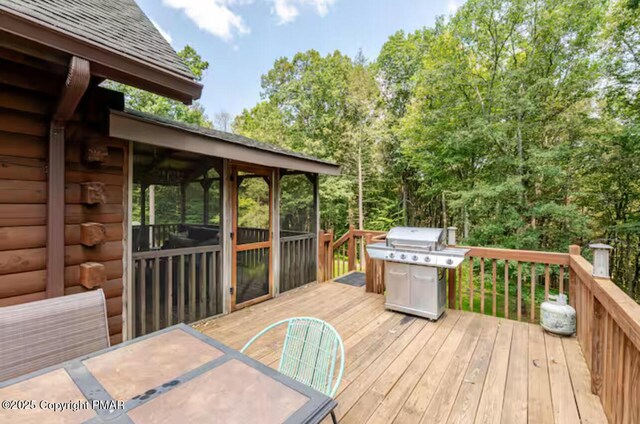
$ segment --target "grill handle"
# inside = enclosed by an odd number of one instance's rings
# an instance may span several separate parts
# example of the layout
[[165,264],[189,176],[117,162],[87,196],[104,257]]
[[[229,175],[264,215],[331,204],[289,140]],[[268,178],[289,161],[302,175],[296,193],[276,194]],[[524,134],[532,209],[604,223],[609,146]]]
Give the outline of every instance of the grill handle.
[[389,242],[390,246],[394,248],[419,249],[417,250],[428,251],[434,251],[433,246],[426,246],[422,245],[408,244],[396,242]]

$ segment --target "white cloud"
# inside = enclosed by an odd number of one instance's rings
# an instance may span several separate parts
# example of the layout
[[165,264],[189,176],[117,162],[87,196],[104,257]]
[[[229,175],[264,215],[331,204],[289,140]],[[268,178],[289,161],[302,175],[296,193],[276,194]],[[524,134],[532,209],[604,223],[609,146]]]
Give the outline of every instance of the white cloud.
[[325,16],[329,12],[329,7],[333,5],[336,0],[272,0],[273,2],[272,13],[276,15],[279,19],[279,24],[285,24],[294,21],[299,14],[300,7],[309,6],[315,9],[316,13],[321,16]]
[[173,39],[170,33],[164,30],[155,20],[151,19],[150,19],[152,23],[163,37],[170,44],[172,44],[173,40]]
[[231,5],[246,4],[246,0],[163,0],[163,4],[169,7],[181,10],[201,29],[226,41],[230,41],[237,35],[247,34],[251,31],[245,24],[241,16],[230,9]]

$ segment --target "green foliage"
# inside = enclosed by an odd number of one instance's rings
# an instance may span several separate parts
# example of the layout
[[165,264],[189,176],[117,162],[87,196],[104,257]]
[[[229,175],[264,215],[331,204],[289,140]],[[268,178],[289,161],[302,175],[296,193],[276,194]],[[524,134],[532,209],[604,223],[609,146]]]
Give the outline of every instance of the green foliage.
[[[126,107],[136,110],[188,123],[206,127],[212,127],[212,123],[206,115],[204,109],[200,103],[196,101],[193,105],[188,106],[181,103],[143,90],[123,84],[110,81],[106,83],[106,87],[124,93],[125,97]],[[187,45],[177,53],[189,68],[199,82],[203,78],[205,71],[209,68],[209,63],[203,60],[199,54],[191,46]]]

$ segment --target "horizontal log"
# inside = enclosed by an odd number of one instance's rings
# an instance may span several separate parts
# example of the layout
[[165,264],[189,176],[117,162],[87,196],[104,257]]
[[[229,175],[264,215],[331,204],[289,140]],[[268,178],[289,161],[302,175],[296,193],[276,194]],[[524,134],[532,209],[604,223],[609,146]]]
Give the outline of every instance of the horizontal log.
[[[118,259],[110,261],[105,261],[101,262],[105,267],[107,277],[107,281],[122,278],[123,274],[123,263],[122,259]],[[73,265],[65,267],[65,287],[70,287],[74,286],[79,285],[80,277],[80,269],[79,265]]]
[[123,257],[123,246],[121,241],[113,241],[111,242],[107,242],[101,245],[89,248],[78,245],[66,246],[65,251],[65,266],[78,265],[85,262],[103,262],[115,260],[121,260]]
[[466,256],[469,257],[481,257],[486,259],[509,260],[542,264],[551,264],[569,266],[569,253],[563,253],[549,252],[522,250],[476,247],[458,246],[470,249]]
[[123,336],[122,333],[118,333],[111,336],[110,337],[110,345],[113,346],[120,344],[123,340]]
[[115,138],[107,137],[102,133],[91,127],[86,125],[84,121],[80,120],[73,120],[68,123],[65,132],[65,138],[68,144],[69,143],[81,145],[85,141],[89,139],[101,138],[102,142],[110,148],[116,148],[123,149],[128,148],[128,141]]
[[0,275],[19,273],[31,271],[42,270],[46,267],[46,248],[37,248],[35,249],[24,249],[0,252]]
[[[106,199],[106,204],[123,204],[123,186],[119,185],[105,185],[104,187]],[[81,183],[70,183],[65,185],[65,202],[68,204],[82,204],[81,193]]]
[[55,105],[55,98],[46,96],[40,93],[36,93],[18,88],[14,86],[1,85],[0,88],[0,107],[21,112],[26,112],[41,115],[49,116],[52,112]]
[[32,114],[5,109],[0,109],[0,130],[6,132],[30,135],[34,136],[45,137],[48,133],[48,120],[44,117]]
[[123,297],[112,297],[106,299],[106,307],[108,316],[112,316],[121,315],[123,310]]
[[[67,163],[83,164],[85,161],[83,152],[82,141],[67,140],[65,154],[65,159]],[[124,152],[122,148],[110,148],[106,143],[102,144],[108,148],[108,155],[102,163],[103,166],[121,168],[125,166],[124,159]]]
[[[45,269],[46,265],[46,248],[36,248],[34,249],[25,249],[6,251],[0,252],[0,275],[11,274]],[[118,241],[113,241],[91,248],[86,248],[80,245],[65,246],[65,266],[78,265],[84,262],[104,262],[123,259],[123,249],[122,242]]]
[[12,274],[0,275],[0,298],[5,298],[31,294],[39,292],[44,292],[46,288],[46,270],[37,270],[39,271],[34,271]]
[[0,204],[0,227],[15,226],[29,226],[46,225],[46,205],[42,204]]
[[112,316],[108,318],[108,322],[109,332],[110,335],[114,335],[120,333],[122,330],[122,322],[123,322],[121,313],[118,315]]
[[[118,204],[105,204],[101,205],[88,206],[82,205],[67,205],[65,209],[65,224],[79,224],[84,222],[115,223],[122,222],[124,217],[123,206]],[[1,222],[1,214],[0,216],[0,224]]]
[[[39,270],[6,274],[0,276],[0,298],[4,298],[17,296],[44,291],[46,286],[46,270]],[[101,263],[105,266],[107,281],[103,286],[106,297],[112,297],[114,294],[121,295],[123,269],[122,260],[115,260]],[[65,293],[68,294],[66,290],[75,287],[80,287],[80,265],[65,266]]]
[[0,299],[0,307],[17,305],[20,304],[36,301],[45,299],[47,293],[43,292],[33,293],[25,295],[13,297],[4,298]]
[[45,204],[47,200],[47,191],[46,182],[42,181],[7,180],[0,180],[0,204]]
[[[106,282],[101,288],[104,292],[105,298],[108,299],[115,297],[121,297],[123,293],[123,288],[122,279],[114,279]],[[82,293],[90,290],[80,285],[73,285],[73,286],[65,288],[65,295]]]
[[0,156],[11,156],[28,158],[43,159],[47,158],[47,143],[46,138],[6,132],[0,130]]
[[[37,248],[46,246],[46,226],[40,226],[0,227],[0,251]],[[65,225],[65,245],[75,245],[81,243],[81,229],[79,224]],[[103,224],[105,231],[105,241],[118,241],[123,239],[123,227],[121,223],[112,223],[110,224]]]
[[46,164],[44,160],[32,158],[27,158],[8,156],[0,156],[0,179],[39,181],[46,181],[47,179],[45,168]]
[[[0,204],[42,204],[47,202],[47,183],[43,181],[0,179]],[[65,202],[68,204],[84,204],[82,197],[82,184],[89,184],[87,183],[71,183],[65,185]],[[104,199],[104,203],[111,204],[122,204],[123,196],[123,187],[116,185],[103,185]]]
[[118,185],[123,186],[125,182],[122,173],[94,172],[96,171],[90,172],[80,169],[72,169],[74,168],[73,164],[69,164],[65,173],[65,181],[75,183],[98,181],[108,185]]

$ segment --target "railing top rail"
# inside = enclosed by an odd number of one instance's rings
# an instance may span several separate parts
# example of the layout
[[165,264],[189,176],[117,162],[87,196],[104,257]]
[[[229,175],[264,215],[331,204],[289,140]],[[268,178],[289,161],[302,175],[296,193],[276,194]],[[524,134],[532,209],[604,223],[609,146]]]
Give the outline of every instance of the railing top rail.
[[294,236],[288,236],[280,237],[281,242],[282,241],[291,241],[302,240],[313,239],[316,237],[314,233],[307,233],[303,234]]
[[520,250],[497,248],[492,248],[468,246],[459,246],[470,249],[466,256],[469,257],[481,257],[487,259],[512,260],[522,262],[529,262],[553,265],[569,266],[569,253]]
[[200,246],[183,248],[173,249],[154,250],[141,252],[132,252],[132,259],[152,259],[166,257],[186,255],[190,254],[199,253],[205,253],[218,251],[222,250],[220,245],[208,245],[206,246]]

